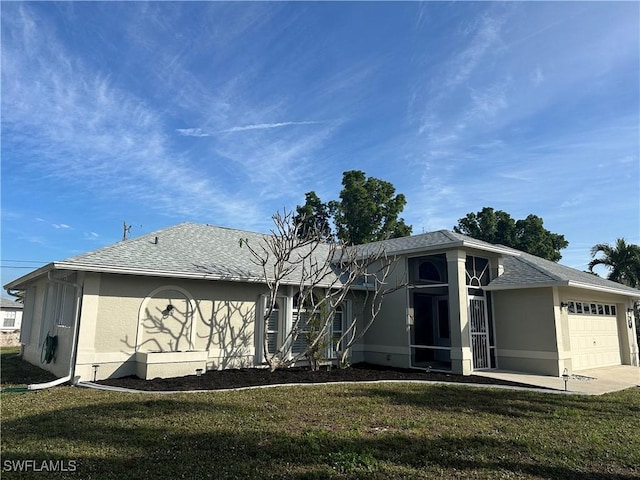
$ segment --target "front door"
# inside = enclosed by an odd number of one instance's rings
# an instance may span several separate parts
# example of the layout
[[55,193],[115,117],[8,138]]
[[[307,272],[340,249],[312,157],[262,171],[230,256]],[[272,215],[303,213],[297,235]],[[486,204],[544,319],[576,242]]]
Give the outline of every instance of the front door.
[[473,367],[475,370],[491,368],[489,356],[489,336],[486,305],[485,297],[473,296],[469,296],[469,307],[468,311],[469,317],[469,327],[470,331],[473,360]]

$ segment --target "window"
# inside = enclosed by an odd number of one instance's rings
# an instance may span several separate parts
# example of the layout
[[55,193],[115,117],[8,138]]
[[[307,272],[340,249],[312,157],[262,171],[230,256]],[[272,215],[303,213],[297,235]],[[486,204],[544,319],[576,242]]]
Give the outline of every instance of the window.
[[295,295],[293,302],[292,323],[292,328],[296,329],[293,335],[293,344],[290,352],[294,355],[298,355],[304,352],[307,348],[309,335],[311,326],[310,325],[311,315],[313,312],[313,304],[315,303],[315,299],[305,298],[304,305],[300,305],[300,293]]
[[572,314],[585,315],[614,316],[616,316],[616,306],[613,304],[600,304],[583,302],[571,301],[568,304],[568,313]]
[[448,280],[447,275],[447,267],[446,256],[442,254],[410,258],[408,260],[410,279],[410,283],[414,284],[439,285],[447,284]]
[[467,255],[466,260],[466,285],[476,287],[488,285],[490,280],[489,275],[489,263],[488,259]]
[[340,340],[344,332],[344,315],[342,306],[338,306],[335,312],[332,324],[331,341],[329,352],[330,357],[335,357],[337,352],[341,352],[343,349],[343,344],[347,342],[345,338],[341,343]]
[[274,354],[277,350],[279,345],[278,338],[279,327],[280,319],[280,308],[278,302],[276,302],[272,311],[266,322],[267,345],[268,351],[270,355]]
[[7,328],[11,328],[15,327],[16,312],[14,311],[8,311],[4,313],[3,327]]

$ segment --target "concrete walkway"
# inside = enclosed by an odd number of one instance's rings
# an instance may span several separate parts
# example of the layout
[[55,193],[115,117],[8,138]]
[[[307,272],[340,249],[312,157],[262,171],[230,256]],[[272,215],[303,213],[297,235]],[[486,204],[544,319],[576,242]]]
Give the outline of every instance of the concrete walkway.
[[[567,383],[567,391],[590,395],[599,395],[635,387],[640,387],[640,367],[621,365],[580,371],[571,375]],[[560,377],[545,376],[499,370],[487,370],[485,371],[473,371],[475,375],[511,381],[538,387],[560,390],[565,390],[564,380]]]

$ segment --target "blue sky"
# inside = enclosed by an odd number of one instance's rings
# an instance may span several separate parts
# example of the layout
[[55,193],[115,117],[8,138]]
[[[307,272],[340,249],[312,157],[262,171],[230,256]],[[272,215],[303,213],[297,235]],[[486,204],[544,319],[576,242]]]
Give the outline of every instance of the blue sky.
[[304,203],[304,193],[314,189],[324,201],[338,198],[343,172],[354,168],[391,182],[408,200],[403,216],[415,233],[453,227],[462,216],[488,205],[522,219],[531,212],[542,217],[548,230],[565,235],[570,244],[560,263],[585,270],[592,244],[623,238],[640,244],[640,107],[639,52],[640,6],[637,2],[499,3],[410,2],[294,3],[281,2],[35,3],[2,2],[2,285],[40,265],[120,241],[123,220],[132,225],[132,237],[185,221],[192,221],[267,232],[272,213]]

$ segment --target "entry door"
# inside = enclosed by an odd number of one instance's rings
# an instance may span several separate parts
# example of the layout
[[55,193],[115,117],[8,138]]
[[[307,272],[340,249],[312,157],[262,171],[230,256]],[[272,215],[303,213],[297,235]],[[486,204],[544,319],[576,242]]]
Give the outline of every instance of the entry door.
[[477,370],[490,368],[489,350],[489,335],[486,308],[486,301],[484,297],[469,296],[469,309],[468,309],[471,343],[473,355],[473,368]]

